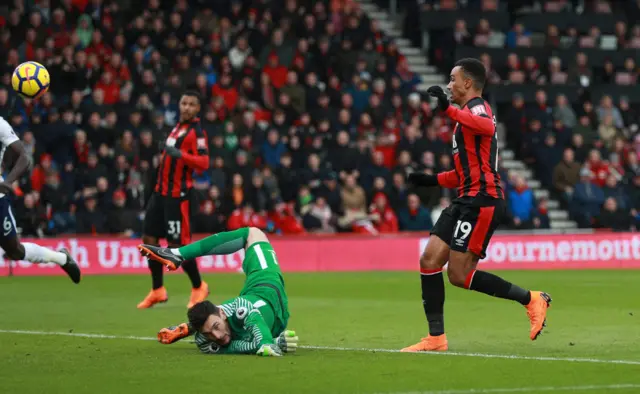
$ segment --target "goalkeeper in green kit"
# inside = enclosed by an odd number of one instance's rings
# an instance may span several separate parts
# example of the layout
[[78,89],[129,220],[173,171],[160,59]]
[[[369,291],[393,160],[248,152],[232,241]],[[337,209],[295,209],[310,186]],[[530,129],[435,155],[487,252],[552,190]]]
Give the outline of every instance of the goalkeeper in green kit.
[[172,249],[143,244],[138,247],[143,256],[166,265],[171,270],[177,269],[183,261],[206,255],[230,254],[244,248],[245,254],[243,265],[246,281],[240,295],[217,306],[209,301],[200,302],[188,310],[188,322],[162,329],[158,334],[159,341],[164,344],[170,344],[195,333],[195,342],[202,352],[208,354],[256,354],[262,356],[280,356],[284,353],[290,353],[296,351],[298,339],[294,331],[286,330],[289,317],[288,302],[283,279],[274,250],[264,233],[256,228],[242,228],[234,231],[218,233],[182,247]]

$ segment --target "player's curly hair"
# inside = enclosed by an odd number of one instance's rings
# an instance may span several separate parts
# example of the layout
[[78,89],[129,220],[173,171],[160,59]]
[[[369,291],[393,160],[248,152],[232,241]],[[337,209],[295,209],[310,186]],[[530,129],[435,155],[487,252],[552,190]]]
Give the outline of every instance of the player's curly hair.
[[202,97],[200,93],[195,90],[190,90],[187,90],[182,93],[181,97],[185,96],[194,97],[198,100],[198,104],[201,104],[202,102]]
[[187,315],[190,326],[194,329],[198,331],[202,328],[204,324],[211,314],[219,315],[220,309],[215,305],[209,301],[203,301],[196,304],[188,310]]
[[473,58],[464,58],[457,61],[454,66],[459,66],[467,77],[473,80],[475,89],[481,90],[484,88],[486,81],[486,69],[484,65],[480,60]]

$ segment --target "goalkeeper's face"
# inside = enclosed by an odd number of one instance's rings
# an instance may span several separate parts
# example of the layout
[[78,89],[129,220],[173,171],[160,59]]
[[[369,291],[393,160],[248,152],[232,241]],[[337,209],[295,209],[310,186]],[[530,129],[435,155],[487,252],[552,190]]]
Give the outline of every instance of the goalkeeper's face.
[[219,345],[224,346],[228,345],[231,340],[231,330],[225,313],[221,311],[217,314],[210,314],[199,332],[204,335]]

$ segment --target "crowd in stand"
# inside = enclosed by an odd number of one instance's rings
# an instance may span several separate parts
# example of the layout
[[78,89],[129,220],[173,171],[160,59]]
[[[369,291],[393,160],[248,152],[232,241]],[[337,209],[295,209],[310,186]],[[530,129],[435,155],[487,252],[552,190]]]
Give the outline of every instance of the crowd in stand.
[[[419,1],[408,5],[411,10],[407,17],[415,22],[420,12],[471,8],[477,12],[493,12],[499,9],[508,9],[512,27],[506,32],[494,30],[487,19],[481,17],[473,27],[468,27],[465,19],[458,19],[448,32],[438,30],[431,38],[431,52],[444,70],[450,67],[450,60],[457,49],[471,46],[488,49],[480,57],[487,68],[488,82],[499,90],[501,86],[536,85],[535,101],[527,102],[522,94],[515,93],[509,105],[499,105],[499,119],[506,127],[508,146],[533,169],[537,179],[560,201],[581,228],[599,227],[625,231],[640,227],[640,135],[638,131],[640,120],[638,102],[632,103],[626,96],[593,98],[590,89],[603,84],[634,86],[640,77],[637,54],[640,49],[640,2],[578,1],[555,0],[551,1],[500,2],[494,0],[462,1]],[[508,194],[512,228],[538,227],[548,222],[546,201],[536,201],[525,180],[517,174],[504,171],[502,176],[508,179]],[[524,15],[549,20],[551,13],[615,16],[615,31],[604,34],[596,23],[582,34],[572,25],[563,31],[551,23],[544,23],[546,29],[539,31],[522,23]],[[567,84],[580,93],[576,101],[570,101],[565,95],[549,96],[547,87]],[[536,49],[547,49],[560,55],[562,50],[575,52],[575,59],[566,65],[557,54],[548,58],[537,58],[532,55]],[[590,64],[586,52],[600,49],[606,53],[603,64]],[[610,57],[617,50],[629,53],[617,66]],[[490,52],[505,58],[492,58]]]
[[[159,151],[178,118],[177,100],[185,89],[196,89],[203,97],[201,120],[208,137],[212,168],[195,176],[198,197],[194,232],[210,232],[250,225],[277,233],[334,232],[378,233],[429,230],[456,193],[452,190],[409,190],[404,179],[410,171],[436,172],[450,169],[451,122],[434,111],[414,89],[421,82],[393,41],[351,0],[312,1],[298,0],[141,1],[111,0],[18,0],[0,10],[0,59],[4,66],[0,82],[0,114],[12,124],[35,163],[33,171],[16,186],[16,219],[25,237],[70,233],[136,235],[156,172]],[[619,126],[629,127],[623,107],[601,111],[597,104],[589,121],[602,119],[604,128],[591,133],[573,132],[569,144],[584,136],[574,155],[587,154],[593,137],[600,152],[615,147],[618,172],[597,173],[597,182],[615,177],[614,187],[629,177],[627,160],[635,150]],[[521,130],[522,154],[534,159],[547,146],[552,132],[559,150],[565,146],[556,130],[569,115],[546,106],[536,111],[515,106],[505,112],[509,137]],[[510,201],[513,228],[549,227],[544,201],[537,202],[523,180],[505,171],[503,182]],[[49,69],[52,83],[49,93],[36,102],[19,99],[11,109],[10,75],[17,64],[25,60],[39,61]],[[617,221],[619,207],[635,208],[640,198],[626,193],[626,204],[603,197],[615,192],[605,188],[601,200],[584,202],[594,208],[585,225],[593,224],[593,217],[601,217],[600,225]],[[568,200],[594,196],[590,185],[577,184],[571,162],[566,170],[559,166],[548,185],[559,185]],[[529,113],[544,114],[552,121],[540,125],[544,142],[533,141],[527,128],[536,126],[536,117]],[[524,111],[516,129],[510,123],[519,109]],[[585,115],[574,113],[576,128],[583,124]],[[491,82],[511,78],[497,71]],[[597,172],[595,155],[588,169]],[[605,213],[598,211],[604,200]]]

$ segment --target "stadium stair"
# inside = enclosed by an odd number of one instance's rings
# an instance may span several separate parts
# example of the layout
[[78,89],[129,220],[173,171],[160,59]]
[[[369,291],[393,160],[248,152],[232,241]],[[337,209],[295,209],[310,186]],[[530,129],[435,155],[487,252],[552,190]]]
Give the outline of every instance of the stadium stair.
[[[409,40],[402,36],[401,19],[394,19],[389,12],[380,8],[371,0],[358,0],[360,6],[370,19],[377,20],[382,31],[387,35],[395,40],[399,50],[406,58],[412,71],[420,75],[422,82],[416,89],[423,94],[429,86],[439,85],[446,89],[446,76],[438,72],[436,67],[428,64],[428,60],[421,48],[412,47]],[[573,230],[578,228],[577,224],[569,218],[568,212],[562,209],[558,201],[551,198],[549,190],[543,188],[539,180],[535,179],[533,172],[525,163],[515,158],[515,152],[506,148],[501,142],[500,151],[500,158],[503,167],[520,175],[526,180],[529,186],[534,192],[536,199],[548,199],[548,204],[550,224],[553,230]],[[504,137],[504,127],[500,123],[499,136]]]

